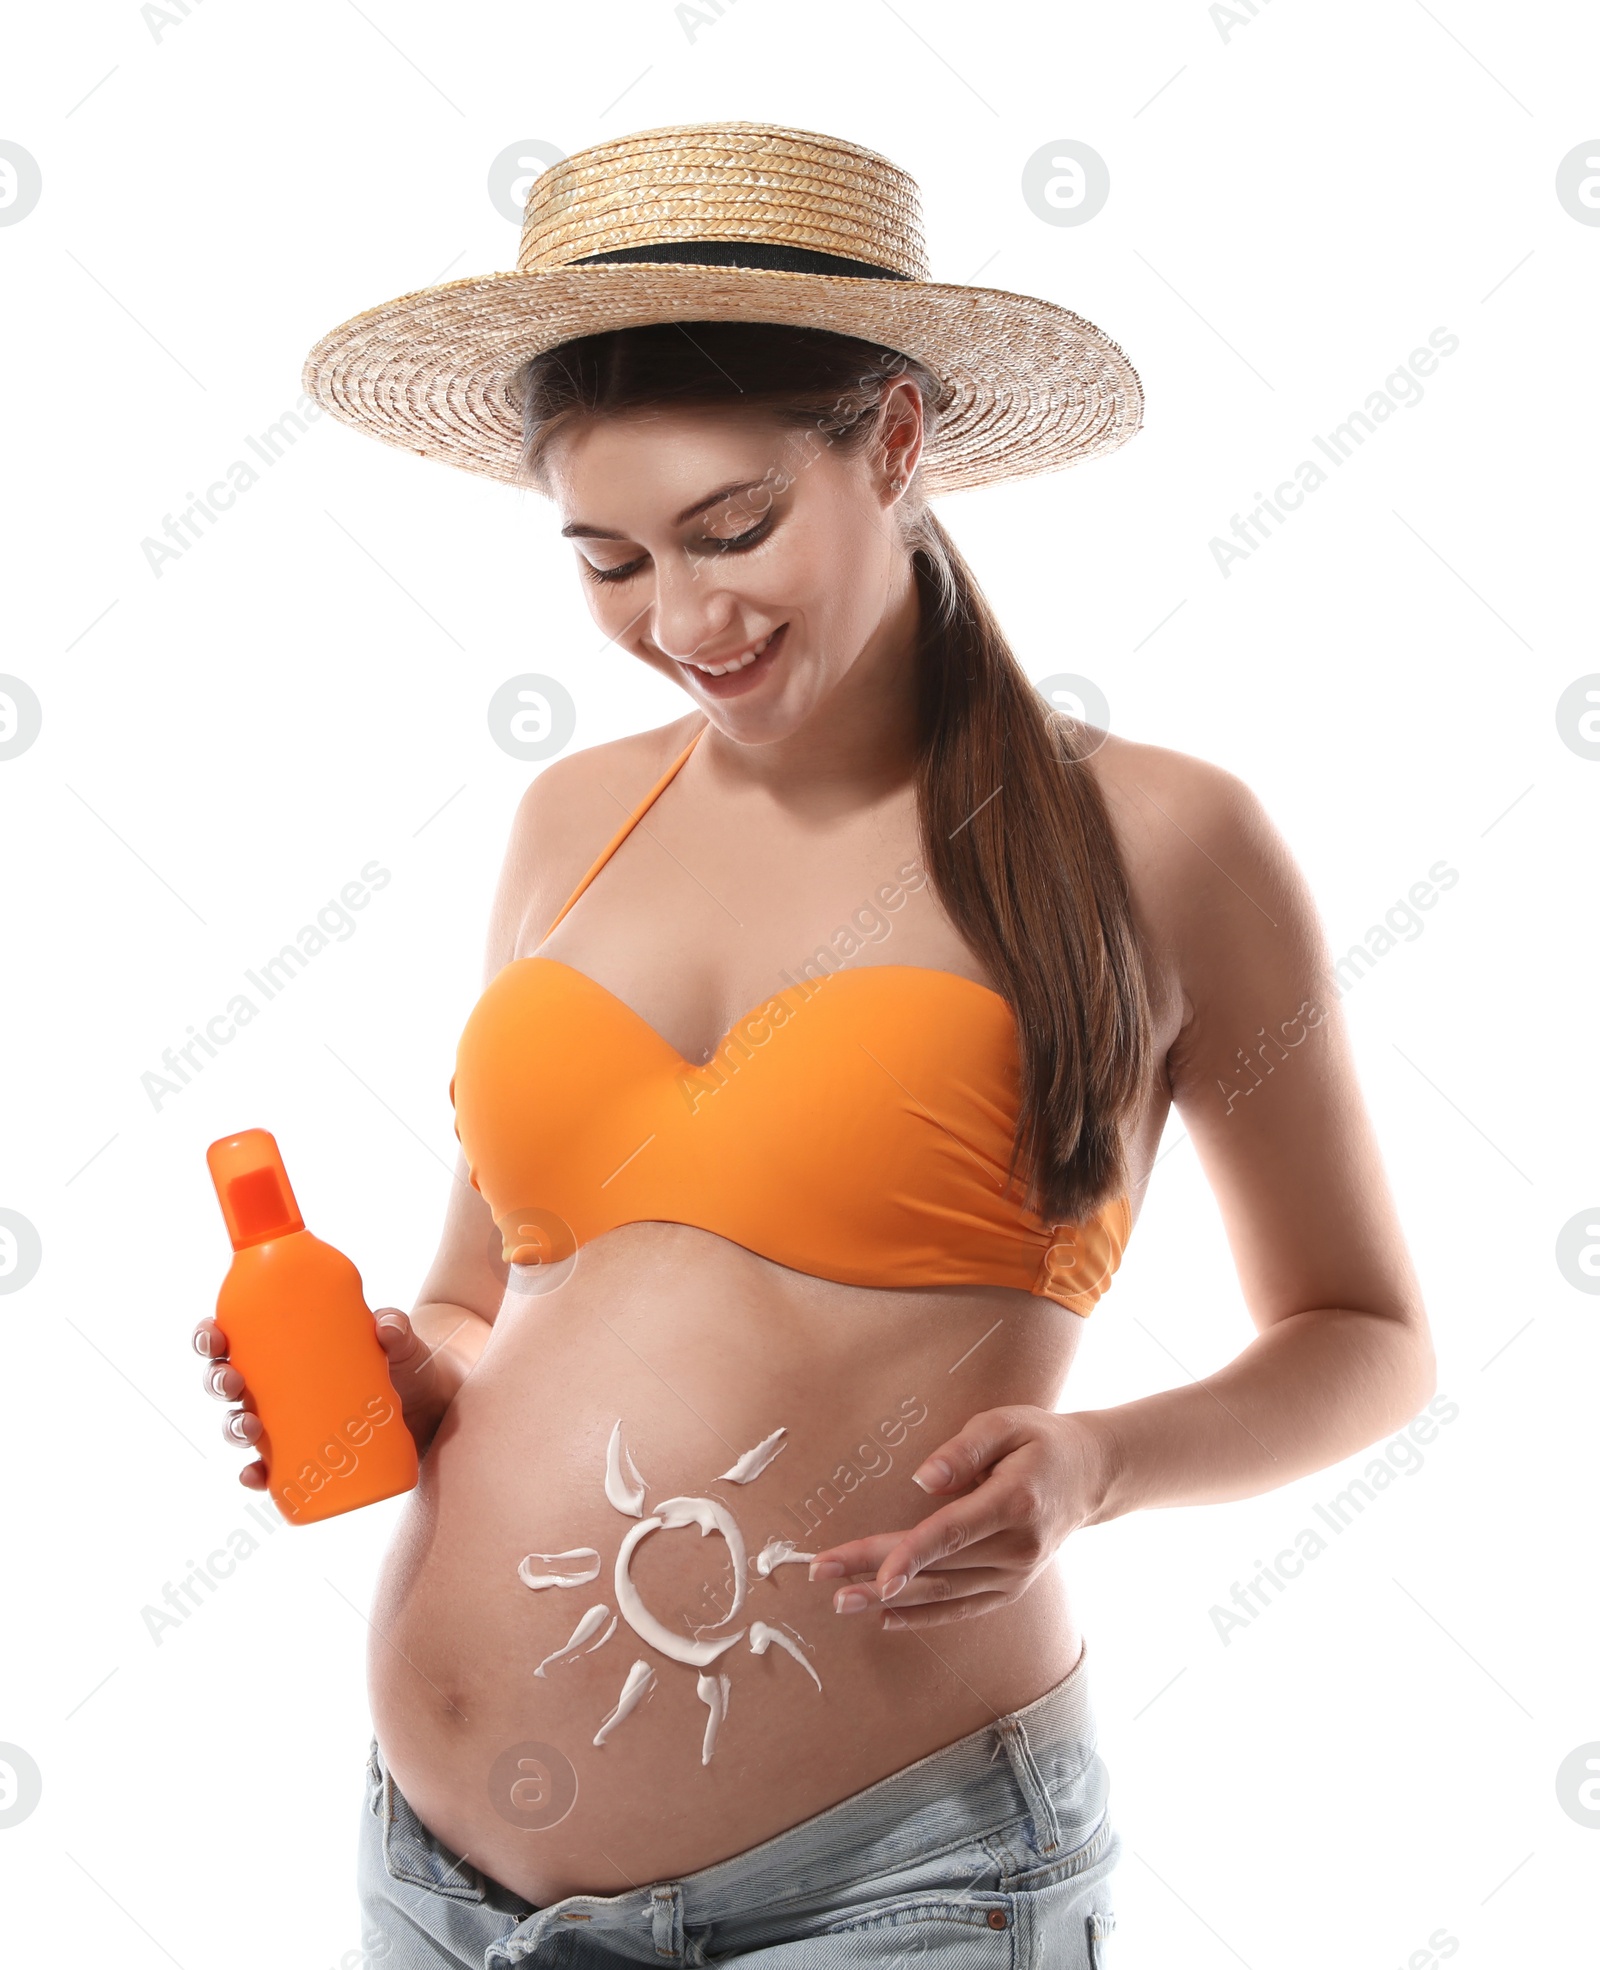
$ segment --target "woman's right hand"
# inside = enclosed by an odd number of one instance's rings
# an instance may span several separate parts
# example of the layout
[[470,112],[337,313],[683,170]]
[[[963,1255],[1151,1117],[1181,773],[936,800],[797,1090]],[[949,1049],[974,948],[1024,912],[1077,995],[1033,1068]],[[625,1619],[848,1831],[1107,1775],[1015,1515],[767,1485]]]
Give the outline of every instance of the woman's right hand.
[[[193,1344],[197,1352],[208,1359],[204,1381],[208,1392],[220,1400],[239,1403],[242,1407],[230,1413],[223,1425],[223,1434],[228,1441],[237,1446],[251,1447],[263,1433],[263,1426],[255,1410],[242,1374],[228,1362],[226,1337],[216,1322],[208,1318],[197,1323],[193,1336]],[[239,1481],[251,1489],[265,1490],[268,1482],[265,1464],[258,1458],[241,1468]]]
[[419,1457],[426,1452],[460,1383],[461,1373],[442,1345],[428,1343],[409,1315],[390,1306],[376,1311],[377,1336],[387,1358],[391,1383],[401,1402],[403,1418],[415,1441]]
[[[421,1456],[428,1448],[460,1380],[441,1358],[443,1350],[428,1345],[405,1312],[389,1306],[375,1311],[376,1334],[387,1360],[391,1384],[401,1403],[402,1416]],[[265,1432],[241,1372],[228,1361],[226,1336],[215,1320],[207,1318],[196,1324],[192,1341],[197,1352],[206,1357],[205,1387],[218,1400],[239,1404],[222,1424],[224,1437],[235,1446],[252,1447]],[[265,1490],[269,1481],[264,1462],[258,1457],[241,1468],[239,1481],[250,1489]]]

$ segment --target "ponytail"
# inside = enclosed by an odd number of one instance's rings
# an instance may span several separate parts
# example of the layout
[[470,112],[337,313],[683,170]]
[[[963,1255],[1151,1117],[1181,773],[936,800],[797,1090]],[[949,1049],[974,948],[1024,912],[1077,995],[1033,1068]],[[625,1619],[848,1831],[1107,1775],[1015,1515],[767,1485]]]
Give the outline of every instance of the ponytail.
[[926,864],[943,908],[1012,1007],[1018,1030],[1022,1096],[1011,1171],[1028,1170],[1027,1202],[1047,1220],[1081,1222],[1128,1186],[1121,1119],[1143,1099],[1151,1057],[1149,1001],[1126,879],[1101,790],[1090,765],[1092,729],[1051,711],[1021,669],[971,571],[939,521],[925,508],[911,520],[913,561],[921,603],[918,807]]

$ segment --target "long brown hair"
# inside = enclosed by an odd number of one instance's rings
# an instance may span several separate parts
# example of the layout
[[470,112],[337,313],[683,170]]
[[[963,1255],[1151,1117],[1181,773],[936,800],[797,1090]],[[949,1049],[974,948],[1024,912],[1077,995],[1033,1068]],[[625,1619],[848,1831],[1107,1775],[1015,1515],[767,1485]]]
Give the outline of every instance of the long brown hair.
[[[897,507],[920,599],[917,807],[925,864],[938,900],[1013,1010],[1018,1032],[1021,1101],[1009,1177],[1028,1171],[1027,1205],[1048,1221],[1083,1221],[1128,1186],[1122,1123],[1144,1101],[1152,1048],[1149,999],[1127,883],[1102,793],[1087,757],[1098,741],[1092,729],[1049,708],[1021,669],[973,575],[914,483]],[[522,415],[524,473],[537,485],[545,449],[560,421],[668,405],[742,405],[819,433],[823,441],[854,453],[878,436],[880,402],[890,382],[904,375],[917,385],[930,432],[945,394],[938,380],[914,359],[861,340],[811,328],[740,322],[694,322],[625,328],[570,341],[527,361],[512,382]]]

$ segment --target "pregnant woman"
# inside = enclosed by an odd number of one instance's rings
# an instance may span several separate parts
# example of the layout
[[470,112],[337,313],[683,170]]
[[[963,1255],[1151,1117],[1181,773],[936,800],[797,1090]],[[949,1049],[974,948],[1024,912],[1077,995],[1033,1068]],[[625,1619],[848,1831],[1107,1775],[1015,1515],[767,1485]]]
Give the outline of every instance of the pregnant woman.
[[[371,1615],[372,1744],[359,1869],[370,1952],[395,1966],[646,1963],[1101,1965],[1118,1849],[1061,1549],[1074,1532],[1135,1510],[1245,1498],[1341,1459],[1412,1417],[1434,1386],[1427,1324],[1354,1074],[1307,885],[1249,789],[1200,759],[1110,736],[1049,707],[1027,679],[927,497],[1109,453],[1139,429],[1143,392],[1122,351],[1082,318],[1042,300],[927,281],[913,183],[878,155],[813,133],[736,124],[646,132],[582,152],[544,172],[528,200],[518,272],[413,293],[337,329],[310,356],[307,386],[339,417],[391,443],[548,496],[604,636],[684,691],[681,720],[549,763],[519,802],[490,921],[484,991],[461,1032],[451,1090],[462,1153],[437,1257],[410,1314],[384,1309],[378,1325],[422,1460]],[[1071,1359],[1124,1251],[1173,1102],[1217,1196],[1257,1335],[1216,1374],[1106,1410],[1061,1410]],[[1062,506],[1013,506],[1018,560],[1055,573],[1057,663],[1070,661],[1072,613]],[[223,1333],[198,1332],[240,1441],[261,1435]]]

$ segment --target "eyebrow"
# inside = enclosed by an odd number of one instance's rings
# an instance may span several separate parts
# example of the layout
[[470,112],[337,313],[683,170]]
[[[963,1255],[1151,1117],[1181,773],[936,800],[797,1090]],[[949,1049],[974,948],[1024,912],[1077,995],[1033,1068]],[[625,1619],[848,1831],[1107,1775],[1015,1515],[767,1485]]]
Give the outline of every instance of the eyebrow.
[[[685,508],[675,516],[671,524],[675,526],[683,524],[735,493],[752,489],[765,483],[764,477],[723,486]],[[574,521],[560,528],[560,537],[585,537],[616,540],[629,538],[619,532],[581,521]]]

